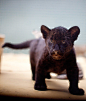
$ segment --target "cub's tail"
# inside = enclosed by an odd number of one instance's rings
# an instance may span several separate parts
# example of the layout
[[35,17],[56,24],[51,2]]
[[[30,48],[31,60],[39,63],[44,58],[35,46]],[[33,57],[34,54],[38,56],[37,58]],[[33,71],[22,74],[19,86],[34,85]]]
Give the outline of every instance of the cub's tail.
[[7,47],[14,49],[22,49],[29,48],[31,43],[33,40],[28,40],[30,41],[26,41],[22,43],[18,44],[6,43],[2,46],[2,48]]

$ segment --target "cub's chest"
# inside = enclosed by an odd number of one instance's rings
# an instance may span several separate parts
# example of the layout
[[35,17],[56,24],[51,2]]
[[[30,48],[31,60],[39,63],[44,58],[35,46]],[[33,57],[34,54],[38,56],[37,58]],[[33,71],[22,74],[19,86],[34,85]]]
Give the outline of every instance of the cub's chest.
[[51,60],[53,59],[49,60],[50,61],[46,62],[46,70],[49,72],[61,73],[65,68],[64,64],[65,66],[65,60]]

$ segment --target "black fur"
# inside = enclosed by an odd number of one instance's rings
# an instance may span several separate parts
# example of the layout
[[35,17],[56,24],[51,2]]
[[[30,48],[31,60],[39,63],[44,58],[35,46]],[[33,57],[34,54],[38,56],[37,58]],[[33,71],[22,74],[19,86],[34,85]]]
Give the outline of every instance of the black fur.
[[60,74],[65,68],[67,72],[67,76],[69,80],[70,85],[69,87],[69,91],[71,94],[78,95],[82,95],[84,94],[84,90],[78,88],[78,69],[76,61],[76,58],[73,46],[74,42],[77,38],[80,32],[80,31],[79,27],[75,26],[69,29],[69,30],[63,27],[57,27],[53,29],[49,29],[49,28],[43,25],[41,26],[41,30],[44,39],[40,38],[25,42],[21,44],[14,44],[6,43],[2,46],[5,47],[9,47],[15,49],[21,49],[30,47],[30,58],[32,73],[33,74],[32,79],[37,81],[36,82],[34,86],[34,88],[37,90],[46,90],[47,88],[45,81],[45,77],[50,78],[50,74],[48,73],[52,72]]

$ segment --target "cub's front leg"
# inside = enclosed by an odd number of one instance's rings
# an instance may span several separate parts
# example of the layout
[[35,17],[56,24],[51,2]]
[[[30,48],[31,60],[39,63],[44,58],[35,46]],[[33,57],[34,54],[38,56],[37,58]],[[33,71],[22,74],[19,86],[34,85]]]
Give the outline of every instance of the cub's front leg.
[[70,84],[69,88],[69,92],[74,95],[84,95],[84,90],[79,88],[78,85],[78,78],[79,80],[78,73],[78,69],[77,65],[73,65],[73,62],[70,66],[70,68],[67,68],[67,76],[69,80]]
[[34,89],[39,90],[46,90],[47,88],[45,81],[45,72],[44,68],[45,70],[45,65],[40,61],[37,66],[36,69],[35,73],[36,71],[35,76],[35,77],[36,83],[35,81]]

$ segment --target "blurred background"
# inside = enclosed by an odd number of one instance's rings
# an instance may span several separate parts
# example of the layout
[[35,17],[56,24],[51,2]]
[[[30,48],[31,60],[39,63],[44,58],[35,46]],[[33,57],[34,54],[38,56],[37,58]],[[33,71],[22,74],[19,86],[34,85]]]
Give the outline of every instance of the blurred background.
[[[79,26],[81,31],[77,41],[76,40],[75,45],[85,45],[86,43],[86,0],[0,0],[0,34],[4,34],[5,36],[5,42],[20,43],[27,40],[32,39],[36,38],[35,37],[32,33],[33,31],[37,31],[40,32],[40,27],[41,25],[45,25],[52,29],[53,28],[58,26],[62,26],[68,28],[68,29],[73,26]],[[25,53],[27,54],[29,49],[25,50],[14,50],[6,48],[4,50],[5,53]]]
[[[45,25],[52,29],[52,28],[60,26],[66,27],[68,29],[73,26],[79,26],[81,31],[77,41],[75,43],[76,46],[80,46],[76,48],[77,50],[77,60],[79,67],[79,77],[82,78],[84,77],[84,80],[81,81],[80,88],[82,88],[86,91],[86,85],[85,87],[86,82],[86,0],[0,0],[0,37],[2,33],[4,36],[5,34],[5,42],[18,43],[20,43],[24,41],[36,38],[33,34],[34,33],[40,33],[40,29],[41,25]],[[48,93],[45,92],[39,93],[33,90],[34,83],[31,79],[31,68],[29,60],[30,60],[28,54],[29,49],[23,50],[13,50],[8,48],[4,48],[4,53],[1,61],[1,57],[2,53],[3,52],[1,48],[0,49],[0,69],[1,73],[0,78],[0,95],[5,95],[3,96],[4,98],[6,94],[8,96],[19,97],[26,97],[41,98],[41,94],[44,100],[46,97],[48,100],[48,97],[52,99],[59,98],[60,98],[60,94],[65,96],[63,97],[62,95],[61,99],[76,99],[69,95],[65,95],[69,93],[68,92],[66,88],[67,85],[68,87],[68,82],[62,81],[53,80],[46,82],[50,85],[47,87],[50,87]],[[68,78],[63,73],[62,77],[61,75],[57,76],[56,74],[56,78],[63,79]],[[86,99],[86,94],[80,99]],[[1,38],[0,40],[0,47],[1,45]],[[80,54],[83,56],[78,56],[78,54]],[[77,100],[81,98],[79,97],[78,99],[76,95]],[[82,48],[81,46],[85,46],[85,47]],[[13,54],[16,53],[18,54]],[[57,87],[58,84],[58,89]],[[51,96],[49,95],[52,94]]]

